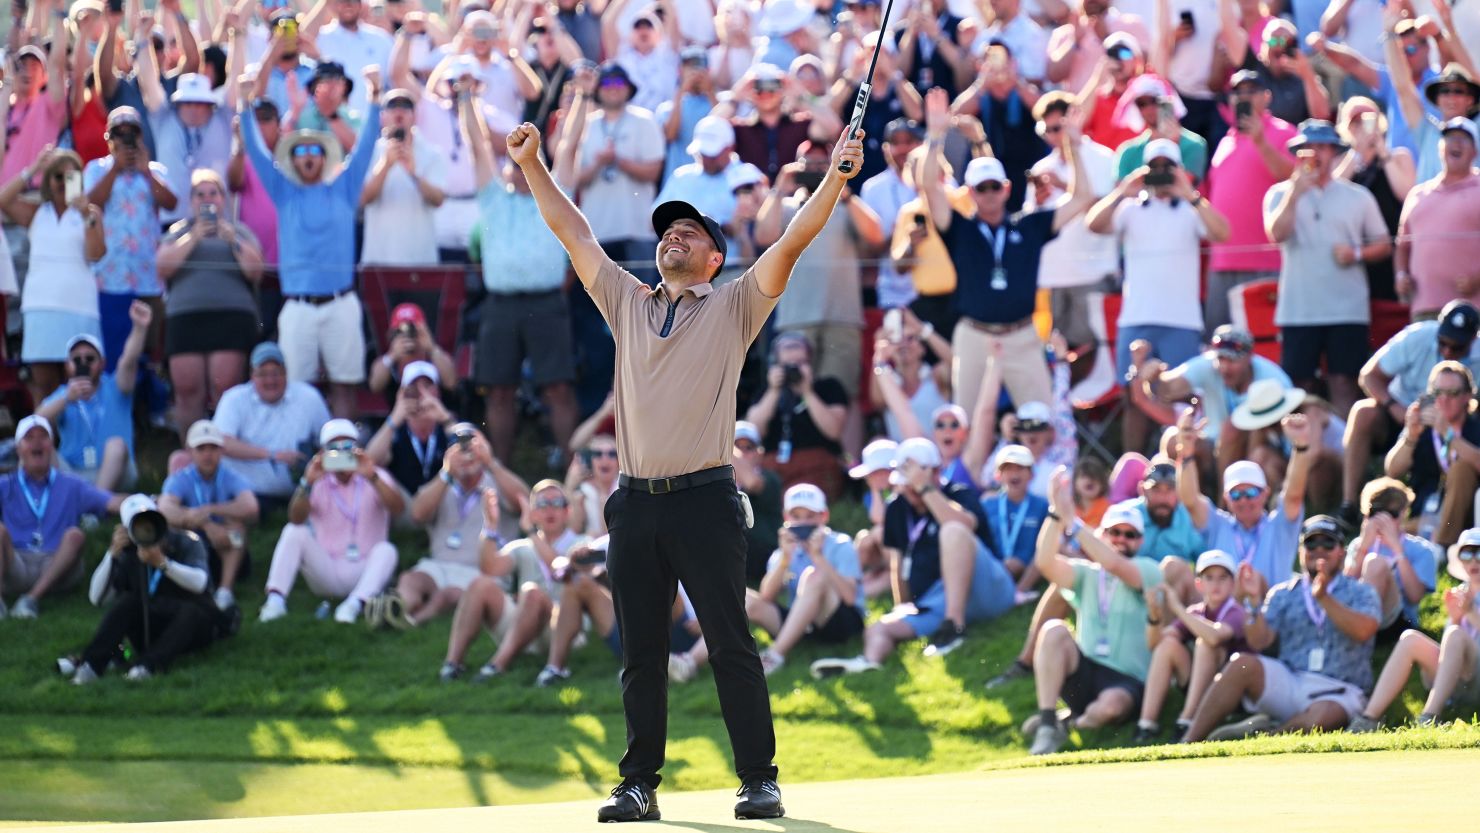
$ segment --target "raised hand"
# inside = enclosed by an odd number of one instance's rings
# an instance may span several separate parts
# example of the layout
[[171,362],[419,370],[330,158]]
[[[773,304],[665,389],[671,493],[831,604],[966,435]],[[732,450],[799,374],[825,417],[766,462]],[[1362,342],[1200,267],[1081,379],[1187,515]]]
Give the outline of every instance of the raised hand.
[[[851,180],[860,173],[863,162],[863,139],[866,132],[860,129],[856,131],[851,138],[845,134],[840,138],[834,149],[832,161],[832,168],[837,171],[844,180]],[[847,170],[843,171],[846,163]]]
[[1244,599],[1258,604],[1263,587],[1263,583],[1260,576],[1249,563],[1239,565],[1237,579],[1237,589],[1240,596]]
[[936,87],[928,91],[925,96],[925,115],[926,129],[929,136],[936,138],[942,138],[950,126],[950,109],[948,97],[944,89]]
[[1308,448],[1311,440],[1310,435],[1310,427],[1308,419],[1305,414],[1291,414],[1281,419],[1281,424],[1286,440],[1295,448]]
[[510,157],[522,168],[538,161],[541,138],[538,130],[533,124],[525,122],[509,133],[506,140],[507,149]]

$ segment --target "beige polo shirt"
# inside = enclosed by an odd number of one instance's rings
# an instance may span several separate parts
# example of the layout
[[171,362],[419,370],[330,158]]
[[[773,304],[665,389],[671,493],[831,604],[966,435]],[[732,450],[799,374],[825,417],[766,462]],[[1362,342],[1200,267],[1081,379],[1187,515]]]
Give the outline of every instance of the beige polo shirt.
[[778,300],[761,292],[753,268],[724,285],[700,284],[687,289],[672,306],[661,288],[652,289],[608,259],[587,291],[613,332],[616,350],[615,393],[616,435],[622,471],[634,477],[647,478],[678,476],[730,463],[736,414],[736,390],[745,354]]

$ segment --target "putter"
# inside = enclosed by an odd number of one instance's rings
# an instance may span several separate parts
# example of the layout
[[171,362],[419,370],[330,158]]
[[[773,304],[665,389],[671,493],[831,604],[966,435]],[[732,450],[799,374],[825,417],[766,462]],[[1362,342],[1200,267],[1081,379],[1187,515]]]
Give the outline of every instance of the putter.
[[[879,38],[872,56],[865,79],[861,84],[854,105],[847,135],[849,139],[853,138],[859,130],[871,96],[872,81],[877,63],[879,51],[882,47],[885,38],[889,36],[888,23],[892,10],[893,0],[888,0],[879,26]],[[852,161],[844,160],[839,164],[839,171],[844,174],[851,173],[853,166]]]

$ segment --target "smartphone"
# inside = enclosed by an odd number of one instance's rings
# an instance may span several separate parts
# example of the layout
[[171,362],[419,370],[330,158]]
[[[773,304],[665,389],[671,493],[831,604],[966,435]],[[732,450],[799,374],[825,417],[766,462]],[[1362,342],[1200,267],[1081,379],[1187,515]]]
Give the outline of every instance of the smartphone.
[[1235,102],[1234,111],[1236,121],[1252,116],[1252,102],[1245,100],[1239,100]]
[[124,10],[124,4],[123,0],[107,0],[106,8],[109,13],[122,14]]
[[297,48],[298,22],[295,17],[289,15],[280,18],[275,25],[275,30],[282,38],[284,42],[284,48],[289,52],[296,52]]
[[1181,25],[1185,25],[1190,30],[1196,32],[1196,26],[1194,16],[1190,10],[1182,10],[1179,14],[1179,18]]
[[389,133],[388,138],[395,141],[404,141],[406,138],[406,132],[404,128],[394,128]]
[[885,314],[883,321],[883,329],[889,341],[896,344],[903,340],[903,321],[901,309],[889,309]]
[[216,205],[212,204],[206,204],[202,206],[201,213],[203,219],[214,223],[218,221],[218,209]]
[[1428,426],[1434,425],[1437,417],[1436,404],[1436,398],[1434,394],[1425,393],[1419,397],[1418,401],[1420,409],[1420,416],[1421,424]]
[[71,170],[65,174],[64,197],[66,203],[70,204],[79,198],[82,194],[83,175],[81,171]]
[[927,223],[927,216],[923,213],[916,213],[913,218],[915,227],[920,228],[926,227]]
[[1176,119],[1175,109],[1172,101],[1168,98],[1164,98],[1158,102],[1158,118],[1161,123],[1175,123]]
[[1173,184],[1175,180],[1174,174],[1170,171],[1151,171],[1144,177],[1143,182],[1147,187],[1169,186]]
[[590,469],[592,465],[593,457],[593,452],[589,449],[580,449],[579,454],[580,458],[585,468]]

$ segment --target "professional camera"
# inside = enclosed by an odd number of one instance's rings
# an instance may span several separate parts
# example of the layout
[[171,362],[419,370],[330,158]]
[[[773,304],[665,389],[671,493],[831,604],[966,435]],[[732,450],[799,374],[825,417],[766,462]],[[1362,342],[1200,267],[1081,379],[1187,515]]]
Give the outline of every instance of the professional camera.
[[795,364],[787,364],[782,366],[784,374],[783,379],[784,385],[790,387],[800,384],[803,377],[799,366]]
[[168,523],[152,498],[142,494],[135,494],[126,499],[120,507],[120,514],[130,540],[138,547],[157,547],[165,538],[168,528]]

